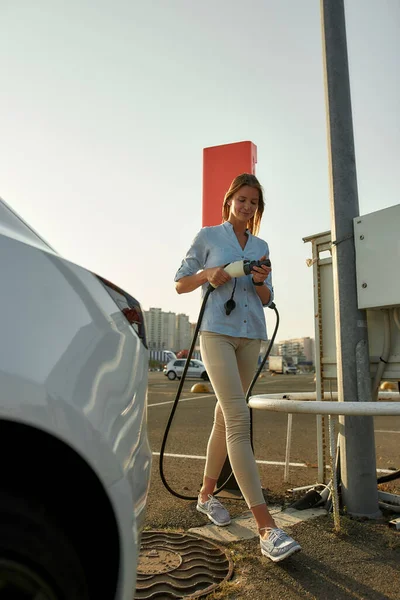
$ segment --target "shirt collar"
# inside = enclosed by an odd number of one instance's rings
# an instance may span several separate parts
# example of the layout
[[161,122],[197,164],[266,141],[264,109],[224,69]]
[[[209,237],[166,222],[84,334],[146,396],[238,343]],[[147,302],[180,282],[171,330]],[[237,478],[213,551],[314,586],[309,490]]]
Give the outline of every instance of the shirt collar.
[[[228,221],[224,221],[222,225],[227,230],[229,230],[233,232],[233,225]],[[249,229],[246,229],[246,233],[248,236],[249,238],[251,235],[251,233]]]

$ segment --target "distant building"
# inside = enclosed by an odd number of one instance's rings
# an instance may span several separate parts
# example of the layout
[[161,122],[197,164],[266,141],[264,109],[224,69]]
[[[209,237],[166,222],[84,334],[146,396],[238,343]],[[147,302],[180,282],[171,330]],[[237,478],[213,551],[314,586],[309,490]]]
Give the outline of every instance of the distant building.
[[[190,343],[192,343],[192,341],[197,325],[197,323],[190,323]],[[198,333],[195,347],[196,354],[197,353],[200,351],[200,338]]]
[[[260,351],[260,355],[264,356],[270,344],[270,340],[266,340],[262,340],[261,342]],[[279,348],[277,343],[274,343],[269,354],[269,355],[274,356],[279,354]]]
[[171,312],[165,312],[160,308],[150,308],[149,311],[145,311],[145,315],[147,335],[148,344],[150,350],[172,350],[175,348],[176,334],[176,314]]
[[181,350],[189,349],[191,342],[191,325],[189,322],[189,317],[184,314],[177,314],[176,317],[176,327],[175,350],[179,352]]
[[[168,359],[168,351],[176,353],[182,350],[186,350],[190,348],[196,325],[189,322],[189,317],[184,314],[176,314],[172,312],[165,312],[160,308],[151,308],[147,311],[144,311],[146,324],[148,346],[150,351],[150,358],[164,362]],[[198,340],[193,354],[193,358],[200,358],[199,345]]]
[[315,348],[314,339],[309,337],[303,337],[280,341],[277,345],[278,354],[283,356],[296,364],[305,362],[315,364]]

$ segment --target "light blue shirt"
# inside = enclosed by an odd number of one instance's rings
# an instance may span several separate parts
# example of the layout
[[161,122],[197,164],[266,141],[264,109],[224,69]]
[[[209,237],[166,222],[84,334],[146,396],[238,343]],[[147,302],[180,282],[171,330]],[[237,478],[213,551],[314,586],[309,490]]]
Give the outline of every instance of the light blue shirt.
[[[235,279],[217,288],[209,295],[200,330],[213,332],[235,337],[267,340],[265,317],[262,303],[252,282],[252,275],[247,275],[236,279],[236,287],[234,297],[236,308],[227,316],[224,305],[231,297],[234,285]],[[266,242],[248,232],[248,237],[245,249],[241,248],[230,222],[226,221],[221,225],[202,228],[196,236],[180,267],[175,276],[174,281],[196,273],[200,270],[207,268],[225,265],[232,262],[244,259],[251,260],[259,260],[263,255],[269,257],[269,248]],[[271,272],[265,282],[270,290],[271,294],[268,306],[273,302],[273,293]],[[202,285],[202,299],[207,290],[209,283]]]

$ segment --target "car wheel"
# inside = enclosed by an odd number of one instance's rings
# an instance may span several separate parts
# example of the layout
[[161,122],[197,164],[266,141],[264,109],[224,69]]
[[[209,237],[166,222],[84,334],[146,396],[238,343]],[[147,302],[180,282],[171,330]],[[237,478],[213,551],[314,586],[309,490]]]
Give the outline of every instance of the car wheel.
[[169,380],[173,381],[176,377],[176,373],[172,371],[169,371],[167,375]]
[[51,517],[43,505],[31,502],[27,499],[22,500],[6,493],[0,493],[0,580],[1,598],[16,598],[50,600],[89,600],[90,597],[80,559],[74,548],[62,530]]
[[201,378],[205,381],[209,381],[209,377],[207,373],[208,372],[203,372],[201,376]]

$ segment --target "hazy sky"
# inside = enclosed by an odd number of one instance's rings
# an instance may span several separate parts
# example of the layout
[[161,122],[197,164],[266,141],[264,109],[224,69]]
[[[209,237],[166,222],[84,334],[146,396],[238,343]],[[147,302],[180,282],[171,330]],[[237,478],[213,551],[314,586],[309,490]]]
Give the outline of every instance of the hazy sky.
[[[0,0],[0,195],[63,256],[106,277],[136,296],[144,308],[155,307],[188,314],[195,322],[199,308],[200,292],[177,296],[172,279],[194,235],[201,226],[202,178],[202,149],[208,146],[250,140],[258,147],[257,175],[265,188],[267,205],[260,234],[270,245],[276,301],[282,319],[278,339],[314,334],[312,270],[305,265],[312,248],[301,241],[306,236],[330,229],[330,216],[319,0],[113,0]],[[346,0],[346,12],[361,215],[399,203],[400,109],[399,67],[400,45],[400,0]],[[270,333],[275,320],[271,310],[267,313]]]

